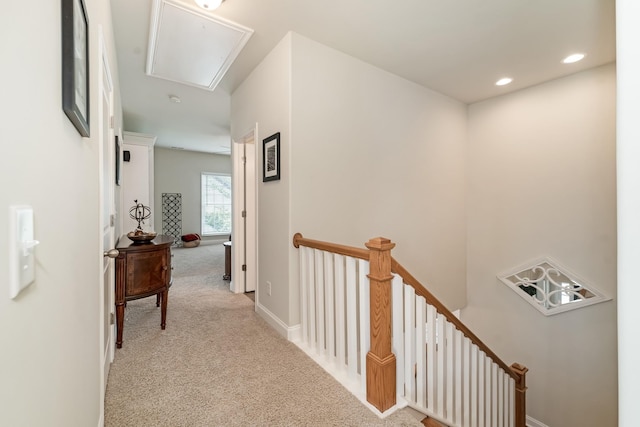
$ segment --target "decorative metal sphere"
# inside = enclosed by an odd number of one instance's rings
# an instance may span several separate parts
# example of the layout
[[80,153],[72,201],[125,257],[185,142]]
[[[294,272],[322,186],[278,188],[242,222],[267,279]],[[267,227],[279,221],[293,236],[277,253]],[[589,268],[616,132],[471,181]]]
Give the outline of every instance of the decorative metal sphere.
[[149,207],[144,205],[136,200],[133,201],[137,204],[130,208],[129,212],[130,218],[136,220],[138,223],[137,230],[142,230],[141,224],[144,224],[144,220],[148,219],[151,215],[151,211]]

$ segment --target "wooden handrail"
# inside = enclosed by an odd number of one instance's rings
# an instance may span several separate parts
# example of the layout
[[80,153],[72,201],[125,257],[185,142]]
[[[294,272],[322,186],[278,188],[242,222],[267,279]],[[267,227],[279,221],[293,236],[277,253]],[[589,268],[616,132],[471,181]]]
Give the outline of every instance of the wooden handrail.
[[304,238],[301,233],[296,233],[293,237],[293,244],[295,248],[299,248],[299,246],[303,246],[343,255],[365,260],[369,261],[369,250],[326,242]]
[[429,304],[435,307],[437,311],[441,314],[476,345],[516,381],[519,379],[519,376],[504,362],[465,325],[416,279],[400,264],[392,257],[392,265],[391,269],[393,273],[398,274],[406,284],[412,286],[417,294],[425,298]]

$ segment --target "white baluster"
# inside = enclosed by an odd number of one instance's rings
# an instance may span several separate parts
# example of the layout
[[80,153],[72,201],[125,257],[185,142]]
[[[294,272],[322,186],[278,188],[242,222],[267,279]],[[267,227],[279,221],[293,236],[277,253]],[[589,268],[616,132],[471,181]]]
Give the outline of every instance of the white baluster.
[[472,366],[471,357],[471,342],[467,337],[463,337],[463,362],[463,389],[462,404],[463,408],[462,419],[462,423],[469,426],[472,424],[471,419],[471,364]]
[[437,384],[437,394],[436,413],[444,418],[445,416],[445,375],[446,369],[445,358],[446,354],[445,333],[445,319],[442,315],[438,314],[436,323],[437,327]]
[[509,381],[509,398],[508,403],[509,409],[509,427],[515,427],[515,380],[511,379]]
[[514,421],[513,423],[514,413],[515,408],[513,405],[511,391],[511,385],[514,381],[509,374],[505,373],[505,426],[509,427],[513,427]]
[[346,367],[346,330],[345,307],[345,257],[342,255],[337,255],[335,256],[336,306],[336,356],[339,368],[342,370]]
[[454,328],[453,332],[454,336],[455,353],[454,354],[454,389],[455,409],[453,419],[456,424],[461,424],[462,418],[463,402],[462,404],[463,382],[463,353],[464,349],[462,344],[463,340],[463,334],[458,330]]
[[426,405],[431,411],[435,411],[437,400],[437,378],[438,374],[437,367],[437,351],[436,336],[437,330],[436,326],[437,322],[437,312],[434,306],[427,304],[427,317],[426,321],[427,325],[427,332],[426,336],[427,346],[426,364],[427,388],[427,401]]
[[415,291],[412,287],[404,285],[405,316],[404,320],[405,338],[405,394],[407,400],[413,403],[416,403],[414,370],[415,362]]
[[369,273],[369,261],[359,259],[358,262],[358,287],[359,305],[360,309],[359,312],[360,316],[359,320],[360,342],[360,362],[359,364],[360,370],[361,390],[366,394],[366,360],[367,354],[370,349],[370,293],[369,280],[367,276]]
[[335,319],[334,280],[334,271],[333,254],[325,251],[324,256],[324,267],[325,271],[324,275],[325,285],[325,299],[326,315],[325,322],[326,348],[329,359],[333,363],[335,360]]
[[315,250],[310,250],[308,257],[310,267],[308,272],[309,276],[309,285],[308,289],[309,303],[309,348],[315,348],[317,343],[316,314],[317,313],[316,306],[316,293],[315,289],[316,285],[315,280],[315,256],[314,254]]
[[392,281],[392,351],[396,357],[396,391],[398,397],[403,397],[405,393],[404,390],[404,372],[405,366],[403,321],[404,323],[403,290],[403,282],[401,276],[395,275]]
[[485,411],[486,423],[487,427],[493,427],[495,420],[492,416],[492,405],[494,398],[492,391],[492,368],[493,364],[490,358],[485,355],[485,382],[484,386],[485,390]]
[[356,290],[356,260],[351,257],[346,257],[346,275],[347,281],[346,285],[347,289],[346,293],[347,297],[347,366],[349,377],[354,380],[357,378],[357,344],[358,340],[357,335],[357,322],[356,315],[357,311]]
[[302,342],[306,345],[308,345],[308,302],[307,298],[308,280],[308,272],[309,266],[308,264],[307,253],[310,249],[301,245],[299,254],[300,262],[300,288],[301,310],[301,336]]
[[445,409],[446,419],[451,420],[453,419],[454,391],[454,361],[455,343],[453,337],[453,326],[443,315],[440,320],[444,323],[445,337],[444,343],[446,351],[445,360],[445,369],[444,374],[446,375],[445,382],[445,400],[446,398]]
[[471,427],[479,427],[480,423],[479,419],[480,419],[479,413],[480,391],[478,384],[480,375],[479,370],[479,361],[480,357],[479,348],[474,344],[471,345],[471,353],[470,387],[471,401],[470,399],[471,407],[471,418],[470,416],[471,423]]
[[492,384],[494,400],[492,403],[493,405],[493,416],[494,424],[499,427],[503,427],[503,423],[501,409],[502,395],[501,391],[502,387],[501,374],[501,370],[497,364],[493,363],[493,379]]
[[316,352],[321,355],[325,355],[325,335],[324,331],[325,325],[325,318],[324,303],[325,299],[324,294],[324,285],[323,252],[319,250],[316,250],[315,255],[316,288],[316,303],[317,309],[316,313],[317,319],[317,331]]
[[486,357],[484,353],[480,351],[478,359],[478,426],[481,427],[492,427],[488,424],[485,424],[486,419],[485,402],[488,398],[485,387],[486,375]]
[[498,403],[497,401],[498,409],[498,425],[501,427],[505,427],[505,416],[504,412],[505,408],[505,403],[504,380],[505,380],[504,376],[504,372],[499,368],[498,377]]
[[416,324],[415,328],[416,344],[416,401],[420,407],[426,407],[426,397],[427,392],[426,387],[426,306],[426,302],[424,298],[420,296],[415,297]]

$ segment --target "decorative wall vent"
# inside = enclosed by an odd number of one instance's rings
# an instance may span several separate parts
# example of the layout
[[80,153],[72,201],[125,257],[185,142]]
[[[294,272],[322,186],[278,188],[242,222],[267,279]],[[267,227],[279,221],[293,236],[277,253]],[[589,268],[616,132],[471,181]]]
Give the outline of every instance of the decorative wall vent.
[[548,316],[610,300],[612,299],[574,274],[554,260],[548,257],[544,257],[497,276],[499,279],[542,313]]

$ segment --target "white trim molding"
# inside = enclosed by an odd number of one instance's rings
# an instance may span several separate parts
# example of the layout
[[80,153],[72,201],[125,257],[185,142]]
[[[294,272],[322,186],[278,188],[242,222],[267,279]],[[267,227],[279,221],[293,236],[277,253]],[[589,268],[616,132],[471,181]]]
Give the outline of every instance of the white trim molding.
[[268,309],[258,302],[256,301],[255,310],[269,325],[275,329],[278,333],[289,341],[293,342],[300,334],[300,325],[289,326],[280,319]]
[[526,423],[527,427],[550,427],[545,424],[535,419],[530,416],[527,416],[526,419]]

